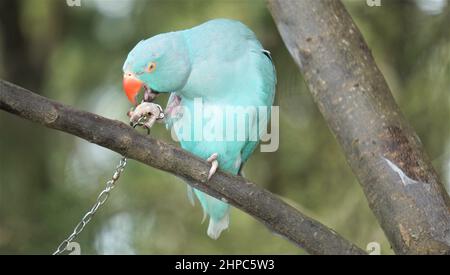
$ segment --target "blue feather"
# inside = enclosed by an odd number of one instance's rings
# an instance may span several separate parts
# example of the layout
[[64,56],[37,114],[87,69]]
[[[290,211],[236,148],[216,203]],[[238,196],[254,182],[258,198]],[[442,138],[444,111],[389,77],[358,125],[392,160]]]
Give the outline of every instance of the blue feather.
[[[124,66],[124,71],[133,71],[148,86],[161,92],[172,92],[166,111],[166,121],[168,128],[173,128],[182,148],[206,160],[214,153],[218,153],[219,168],[234,175],[239,173],[242,167],[258,145],[260,135],[253,139],[250,133],[253,126],[260,133],[259,125],[266,125],[268,121],[254,112],[247,113],[244,138],[238,139],[233,129],[225,133],[210,131],[206,134],[213,135],[210,140],[191,139],[202,135],[203,128],[196,124],[194,120],[198,99],[201,99],[200,111],[204,112],[212,108],[225,113],[231,107],[256,108],[262,106],[268,107],[272,106],[275,94],[276,74],[270,55],[261,45],[253,32],[241,22],[225,19],[216,19],[187,30],[158,35],[138,44],[130,54]],[[207,234],[215,240],[229,224],[229,205],[197,190],[188,189],[198,198],[205,214],[210,217]],[[213,129],[226,128],[227,123],[238,121],[238,115],[229,117],[213,115],[200,117],[201,125],[211,125]],[[152,75],[141,73],[146,64],[151,61],[156,63],[157,68]],[[185,111],[181,114],[172,110],[171,105],[176,105]],[[235,137],[229,140],[229,136]]]

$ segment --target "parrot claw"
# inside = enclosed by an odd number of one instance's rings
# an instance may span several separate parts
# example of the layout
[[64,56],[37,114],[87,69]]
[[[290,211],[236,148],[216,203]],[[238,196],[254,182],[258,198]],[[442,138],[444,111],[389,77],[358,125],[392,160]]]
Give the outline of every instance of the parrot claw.
[[141,117],[146,116],[147,120],[143,123],[143,126],[148,129],[150,129],[154,124],[157,120],[162,119],[164,118],[164,114],[162,108],[157,104],[149,102],[144,102],[139,105],[138,105],[134,111],[130,110],[127,114],[130,118],[130,123],[133,124],[138,122]]
[[211,167],[208,174],[208,181],[210,180],[213,175],[214,175],[218,168],[219,164],[217,158],[218,158],[218,154],[217,153],[213,153],[207,160],[207,162],[211,163]]

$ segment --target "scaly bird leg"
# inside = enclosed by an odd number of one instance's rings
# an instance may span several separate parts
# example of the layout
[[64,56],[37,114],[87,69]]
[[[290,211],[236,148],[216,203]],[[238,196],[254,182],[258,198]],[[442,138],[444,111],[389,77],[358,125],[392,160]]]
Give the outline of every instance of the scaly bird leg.
[[143,116],[147,116],[147,121],[143,124],[146,128],[150,129],[157,120],[163,118],[163,113],[162,108],[158,105],[154,103],[148,102],[144,102],[139,105],[138,105],[134,111],[132,110],[128,112],[128,116],[130,117],[130,121],[131,123],[135,123],[139,121],[139,119]]
[[213,175],[214,175],[218,168],[219,164],[218,159],[217,161],[218,155],[217,153],[213,153],[207,160],[207,162],[211,163],[211,167],[208,174],[208,182]]

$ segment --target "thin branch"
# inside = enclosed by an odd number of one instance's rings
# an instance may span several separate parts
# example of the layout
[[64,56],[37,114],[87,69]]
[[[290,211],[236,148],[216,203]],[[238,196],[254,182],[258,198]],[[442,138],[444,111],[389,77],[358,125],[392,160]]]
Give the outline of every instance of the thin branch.
[[65,105],[50,100],[7,82],[0,80],[0,109],[38,123],[50,128],[59,130],[79,137],[155,168],[163,170],[185,179],[190,185],[215,197],[226,201],[249,214],[263,223],[272,231],[285,237],[311,254],[366,254],[363,250],[350,243],[335,232],[318,222],[304,215],[284,202],[272,193],[241,177],[234,176],[218,171],[210,181],[205,183],[210,164],[179,148],[159,140],[141,134],[122,122],[112,120],[90,113],[77,110]]
[[302,72],[313,97],[333,133],[342,146],[348,162],[363,188],[370,207],[376,216],[395,251],[404,254],[450,254],[450,199],[422,146],[420,140],[399,109],[382,74],[377,67],[371,52],[357,27],[340,0],[271,0],[269,7],[285,44]]

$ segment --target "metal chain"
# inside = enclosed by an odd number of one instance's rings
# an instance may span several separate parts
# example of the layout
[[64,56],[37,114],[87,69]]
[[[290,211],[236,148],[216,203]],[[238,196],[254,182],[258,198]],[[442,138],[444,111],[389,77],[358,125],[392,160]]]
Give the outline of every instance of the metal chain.
[[[120,161],[115,170],[110,180],[106,181],[106,187],[100,192],[94,205],[90,209],[83,217],[80,222],[76,225],[71,235],[64,240],[60,244],[52,255],[59,255],[66,251],[70,243],[83,231],[86,226],[91,220],[94,215],[99,209],[108,199],[112,190],[115,188],[117,182],[124,170],[127,164],[127,158],[123,156]],[[144,122],[147,120],[147,116],[143,116],[136,122],[131,125],[134,129],[138,126],[144,126]],[[150,134],[150,129],[146,128],[147,130],[147,134]]]

